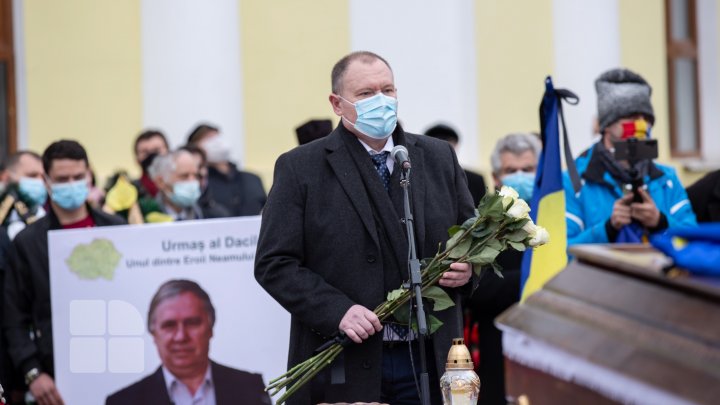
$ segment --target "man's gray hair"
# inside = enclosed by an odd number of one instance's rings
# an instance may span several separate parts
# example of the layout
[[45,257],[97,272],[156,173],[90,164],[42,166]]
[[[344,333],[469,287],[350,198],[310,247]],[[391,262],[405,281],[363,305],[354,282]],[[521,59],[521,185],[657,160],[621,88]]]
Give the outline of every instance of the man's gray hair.
[[161,285],[153,297],[148,311],[147,322],[148,331],[152,334],[156,308],[165,300],[176,297],[184,293],[192,293],[203,303],[203,307],[209,318],[211,329],[214,325],[215,321],[215,310],[208,294],[194,281],[183,279],[176,279],[168,281]]
[[519,155],[527,151],[533,152],[536,158],[539,158],[542,146],[540,140],[537,135],[530,133],[511,133],[500,139],[496,144],[491,156],[491,160],[492,170],[494,174],[498,174],[501,169],[501,154],[507,152],[517,155]]
[[151,178],[162,177],[165,182],[169,182],[173,173],[176,169],[176,159],[182,154],[190,154],[190,152],[184,149],[180,149],[164,155],[160,155],[154,158],[152,164],[148,167],[148,172]]

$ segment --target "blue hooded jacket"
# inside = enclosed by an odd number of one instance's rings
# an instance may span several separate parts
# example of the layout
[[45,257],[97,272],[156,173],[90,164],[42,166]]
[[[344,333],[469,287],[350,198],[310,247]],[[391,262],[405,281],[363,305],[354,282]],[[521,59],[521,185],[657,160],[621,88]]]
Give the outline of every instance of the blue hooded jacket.
[[[594,156],[595,144],[576,160],[577,170],[583,181],[582,187],[578,193],[574,192],[568,173],[563,172],[563,181],[566,203],[566,218],[568,246],[584,243],[610,243],[605,224],[611,215],[615,201],[624,195],[622,188],[604,168],[598,156]],[[681,184],[673,168],[655,163],[653,163],[644,179],[649,194],[654,201],[658,209],[667,219],[668,229],[691,226],[696,226],[696,219],[685,190]]]

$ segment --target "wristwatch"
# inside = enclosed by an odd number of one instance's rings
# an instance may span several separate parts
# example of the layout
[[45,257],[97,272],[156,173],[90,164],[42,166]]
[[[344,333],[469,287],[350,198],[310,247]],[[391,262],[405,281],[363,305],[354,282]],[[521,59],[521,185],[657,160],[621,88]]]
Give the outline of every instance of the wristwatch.
[[25,375],[25,382],[27,386],[31,386],[29,385],[40,376],[40,370],[37,368],[32,368],[32,369],[28,371]]

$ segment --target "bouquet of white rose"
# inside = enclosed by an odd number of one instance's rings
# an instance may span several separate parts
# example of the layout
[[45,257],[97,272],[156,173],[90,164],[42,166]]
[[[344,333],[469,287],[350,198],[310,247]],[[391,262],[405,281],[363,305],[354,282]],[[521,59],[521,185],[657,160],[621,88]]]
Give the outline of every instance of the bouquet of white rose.
[[[473,217],[464,222],[449,229],[450,238],[447,242],[444,251],[440,245],[438,252],[433,258],[422,260],[422,296],[433,302],[433,311],[439,311],[450,307],[455,304],[448,294],[436,284],[447,270],[452,262],[472,262],[475,273],[491,268],[502,278],[501,269],[495,261],[498,254],[509,247],[522,252],[528,247],[536,247],[548,242],[549,235],[545,228],[535,225],[529,216],[530,208],[524,200],[518,198],[518,194],[514,189],[504,186],[499,192],[486,194],[480,202]],[[309,359],[297,365],[281,376],[271,381],[265,391],[271,391],[270,395],[275,396],[287,387],[286,392],[278,399],[277,404],[283,404],[296,390],[314,377],[317,373],[330,364],[344,348],[340,338]],[[387,300],[375,308],[374,312],[382,322],[392,316],[398,321],[406,324],[409,316],[406,305],[411,298],[411,290],[403,287],[388,293]],[[434,316],[428,315],[429,334],[433,332],[443,324]]]

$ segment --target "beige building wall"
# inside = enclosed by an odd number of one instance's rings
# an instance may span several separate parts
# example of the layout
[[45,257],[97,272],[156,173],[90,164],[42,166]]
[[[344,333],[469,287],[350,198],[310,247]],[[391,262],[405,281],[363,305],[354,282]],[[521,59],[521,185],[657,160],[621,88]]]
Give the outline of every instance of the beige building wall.
[[297,145],[295,129],[310,118],[334,118],[328,99],[330,92],[330,70],[338,58],[350,51],[348,25],[349,12],[347,2],[334,0],[303,2],[291,0],[274,1],[240,1],[241,44],[242,48],[245,119],[245,164],[261,175],[268,189],[271,184],[273,167],[277,157]]
[[24,71],[27,105],[20,107],[27,110],[28,129],[25,135],[28,147],[41,153],[48,144],[59,139],[76,139],[86,147],[91,164],[101,178],[117,169],[133,165],[131,141],[141,124],[142,113],[140,13],[138,1],[86,0],[71,0],[59,2],[33,0],[23,2],[23,34],[26,71]]
[[[22,2],[21,33],[17,46],[22,48],[25,69],[22,75],[26,103],[20,106],[28,120],[19,142],[41,152],[53,139],[76,138],[86,146],[101,179],[120,168],[135,170],[131,155],[133,138],[145,126],[154,126],[143,115],[143,104],[149,101],[142,82],[143,50],[142,11],[145,0],[72,0],[57,2],[33,0]],[[227,49],[227,57],[240,59],[241,103],[237,104],[242,126],[236,143],[242,166],[261,175],[268,190],[272,183],[272,171],[276,157],[296,145],[294,129],[309,118],[331,118],[337,123],[328,104],[329,73],[333,63],[359,41],[352,36],[353,10],[373,8],[379,13],[384,10],[383,1],[363,2],[325,0],[313,2],[238,0],[231,9],[238,14],[239,49]],[[473,150],[463,155],[464,165],[481,171],[491,185],[489,156],[497,139],[510,131],[539,131],[538,112],[545,77],[556,72],[553,8],[563,3],[558,0],[519,0],[511,2],[474,1],[474,37],[467,39],[475,44],[476,81],[467,87],[477,101],[474,132],[461,134]],[[665,26],[664,3],[655,0],[619,1],[616,6],[619,14],[620,64],[641,73],[652,84],[657,120],[653,135],[661,141],[660,162],[674,164],[685,181],[693,180],[669,154],[667,73],[665,57]],[[414,29],[441,29],[430,22],[404,19],[402,24],[384,27],[388,41],[407,32],[411,23]],[[429,56],[417,50],[393,57],[419,63]],[[436,103],[439,119],[443,114],[442,94],[429,96],[425,103]],[[576,132],[587,131],[587,127],[569,129]],[[163,25],[162,18],[152,23]],[[222,59],[207,63],[222,64]],[[411,63],[401,59],[400,66]],[[436,81],[443,77],[427,77]]]
[[539,132],[539,107],[544,89],[544,78],[553,72],[552,0],[522,0],[511,2],[477,2],[476,17],[476,30],[478,81],[477,87],[479,140],[476,166],[484,173],[488,187],[493,184],[491,176],[490,155],[498,139],[511,132]]
[[[621,53],[621,61],[624,66],[641,74],[652,85],[653,91],[651,99],[655,113],[656,118],[652,134],[659,142],[659,162],[670,163],[669,109],[668,98],[665,26],[665,14],[664,3],[650,0],[631,1],[619,1],[620,9]],[[636,16],[643,15],[642,22]]]

